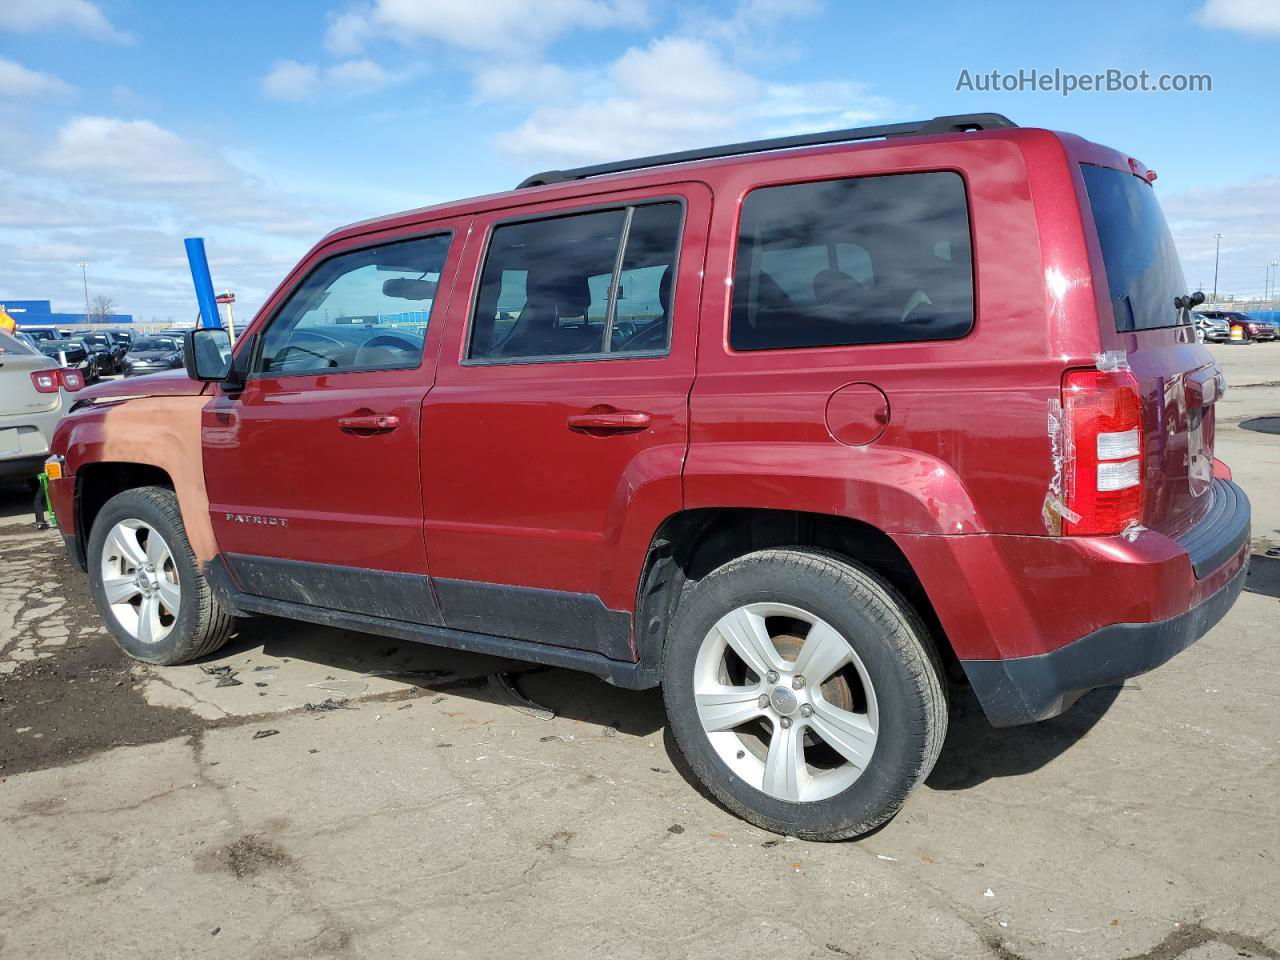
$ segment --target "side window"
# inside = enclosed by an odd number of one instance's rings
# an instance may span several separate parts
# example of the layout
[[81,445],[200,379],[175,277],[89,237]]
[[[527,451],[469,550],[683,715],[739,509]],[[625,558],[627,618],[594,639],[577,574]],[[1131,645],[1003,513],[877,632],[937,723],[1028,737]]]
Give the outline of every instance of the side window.
[[750,193],[743,204],[739,230],[729,342],[735,350],[832,346],[962,338],[973,325],[973,280],[969,221],[963,180],[958,174],[941,172],[865,177],[760,188]]
[[356,250],[324,261],[296,289],[267,326],[253,372],[284,375],[375,369],[413,368],[419,365],[438,283],[450,245],[450,234],[441,234]]
[[670,293],[682,216],[682,205],[673,202],[597,211],[501,225],[494,229],[483,269],[468,348],[468,359],[493,361],[562,358],[661,351],[667,347],[670,318]]

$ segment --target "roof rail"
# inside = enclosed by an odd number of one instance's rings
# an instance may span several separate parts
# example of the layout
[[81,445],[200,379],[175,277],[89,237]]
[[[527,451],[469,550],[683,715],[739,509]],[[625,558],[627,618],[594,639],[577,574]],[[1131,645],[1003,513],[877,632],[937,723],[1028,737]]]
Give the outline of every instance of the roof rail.
[[893,137],[936,134],[1017,127],[1008,117],[993,112],[936,117],[930,120],[853,128],[744,142],[670,153],[562,170],[546,171],[527,177],[516,189],[564,182],[627,171],[686,162],[778,150]]

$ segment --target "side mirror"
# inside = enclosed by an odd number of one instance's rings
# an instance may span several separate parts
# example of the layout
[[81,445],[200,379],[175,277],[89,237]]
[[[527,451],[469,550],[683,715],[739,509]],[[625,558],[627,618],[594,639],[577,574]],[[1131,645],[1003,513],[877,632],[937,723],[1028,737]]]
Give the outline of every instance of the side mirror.
[[1191,305],[1196,306],[1205,303],[1205,294],[1201,291],[1197,291],[1190,295]]
[[231,368],[231,342],[228,332],[222,328],[197,328],[186,333],[184,337],[183,354],[184,366],[189,377],[201,381],[224,381]]

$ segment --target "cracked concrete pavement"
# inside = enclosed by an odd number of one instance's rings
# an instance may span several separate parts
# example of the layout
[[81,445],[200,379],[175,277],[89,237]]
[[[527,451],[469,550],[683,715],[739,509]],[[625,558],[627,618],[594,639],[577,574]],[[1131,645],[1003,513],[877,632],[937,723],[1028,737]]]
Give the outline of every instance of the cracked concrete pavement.
[[[1212,634],[1158,671],[1087,697],[1063,717],[1029,728],[994,731],[963,697],[937,769],[898,818],[862,842],[824,845],[773,837],[730,817],[690,785],[664,727],[660,695],[616,690],[592,678],[552,669],[519,673],[522,693],[557,712],[547,721],[520,709],[486,679],[502,662],[263,618],[205,664],[159,670],[125,662],[101,630],[80,576],[62,557],[59,538],[28,527],[25,495],[0,496],[0,690],[0,957],[554,957],[718,957],[728,954],[839,958],[1218,958],[1280,956],[1280,841],[1275,804],[1280,782],[1276,634],[1280,561],[1264,554],[1280,541],[1280,438],[1240,426],[1280,411],[1280,345],[1217,349],[1233,386],[1220,409],[1218,448],[1254,500],[1256,557],[1246,594]],[[217,686],[216,667],[230,667],[239,685]],[[305,709],[328,698],[345,702],[336,710]]]

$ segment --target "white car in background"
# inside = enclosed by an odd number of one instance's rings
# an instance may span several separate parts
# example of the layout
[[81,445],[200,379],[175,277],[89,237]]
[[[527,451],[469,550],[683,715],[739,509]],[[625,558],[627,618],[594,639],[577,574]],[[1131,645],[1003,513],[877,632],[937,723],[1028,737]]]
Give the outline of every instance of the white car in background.
[[61,367],[58,362],[30,346],[26,340],[0,331],[0,480],[32,480],[42,471],[56,423],[70,405],[71,395],[85,386],[81,371]]

